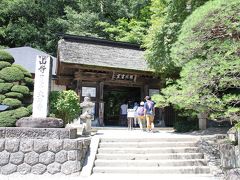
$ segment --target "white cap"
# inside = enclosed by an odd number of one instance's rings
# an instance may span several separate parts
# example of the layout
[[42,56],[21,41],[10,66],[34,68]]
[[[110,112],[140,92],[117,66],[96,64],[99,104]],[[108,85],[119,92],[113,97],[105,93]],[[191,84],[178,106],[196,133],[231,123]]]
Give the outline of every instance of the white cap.
[[141,101],[140,105],[144,105],[144,103],[145,102]]

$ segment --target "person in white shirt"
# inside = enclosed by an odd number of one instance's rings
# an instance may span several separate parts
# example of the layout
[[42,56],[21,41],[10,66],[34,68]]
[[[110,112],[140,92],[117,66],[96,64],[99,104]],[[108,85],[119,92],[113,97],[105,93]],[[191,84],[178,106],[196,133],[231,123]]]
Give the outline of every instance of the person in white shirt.
[[120,126],[127,126],[127,112],[128,106],[126,102],[124,102],[120,107]]

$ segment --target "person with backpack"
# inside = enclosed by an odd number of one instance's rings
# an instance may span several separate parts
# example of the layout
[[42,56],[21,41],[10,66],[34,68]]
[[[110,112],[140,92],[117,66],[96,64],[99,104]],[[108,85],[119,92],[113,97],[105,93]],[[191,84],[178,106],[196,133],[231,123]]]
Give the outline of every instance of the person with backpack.
[[137,109],[138,124],[139,124],[141,130],[144,131],[146,126],[146,120],[144,114],[144,102],[142,102],[144,101],[140,102],[140,105]]
[[154,126],[154,122],[155,110],[154,103],[149,96],[146,96],[145,98],[146,102],[144,104],[144,116],[146,117],[147,125],[147,131],[149,132],[153,132]]

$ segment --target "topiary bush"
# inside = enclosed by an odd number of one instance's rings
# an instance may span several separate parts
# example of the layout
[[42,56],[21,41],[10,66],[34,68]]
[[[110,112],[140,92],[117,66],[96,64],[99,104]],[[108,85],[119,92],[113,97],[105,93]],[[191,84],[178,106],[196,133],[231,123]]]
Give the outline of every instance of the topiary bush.
[[1,70],[6,67],[10,67],[12,65],[8,62],[2,61],[0,61],[0,70]]
[[2,79],[0,79],[0,83],[4,83],[5,81]]
[[18,68],[18,69],[25,74],[23,75],[32,79],[32,76],[30,72],[29,72],[24,68],[20,65],[16,64],[13,64],[12,67]]
[[21,107],[19,108],[14,110],[14,112],[12,116],[17,119],[19,119],[23,117],[26,117],[30,115],[30,111],[25,107]]
[[0,61],[3,61],[11,63],[11,64],[14,63],[14,58],[7,52],[3,50],[0,50]]
[[6,81],[11,82],[22,81],[20,80],[24,79],[24,73],[22,71],[15,67],[5,67],[7,68],[3,68],[0,72],[0,78]]
[[4,95],[0,94],[0,103],[2,103],[2,101],[7,97]]
[[14,108],[19,107],[23,104],[22,103],[20,100],[11,98],[5,98],[2,102],[2,104],[10,106],[10,108]]
[[14,111],[15,110],[12,110],[8,111],[0,112],[0,127],[11,127],[15,126],[16,121],[17,119],[13,117]]
[[22,99],[23,98],[23,94],[16,92],[8,92],[10,93],[6,93],[5,96],[8,97],[13,98]]
[[10,90],[13,86],[15,84],[9,83],[0,83],[0,93],[2,94],[7,92],[10,91]]
[[28,105],[27,108],[30,114],[32,114],[32,110],[33,108],[32,104],[30,105]]
[[23,94],[24,95],[28,95],[29,93],[29,88],[27,86],[19,85],[14,85],[11,89],[12,92],[18,92]]

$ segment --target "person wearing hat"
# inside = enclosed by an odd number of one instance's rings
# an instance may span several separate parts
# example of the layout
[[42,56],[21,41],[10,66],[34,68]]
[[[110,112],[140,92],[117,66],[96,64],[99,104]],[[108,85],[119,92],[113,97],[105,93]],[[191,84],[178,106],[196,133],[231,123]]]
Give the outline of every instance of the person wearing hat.
[[144,101],[140,102],[140,105],[137,109],[138,125],[139,123],[140,129],[144,131],[146,126],[146,120],[144,114],[144,102],[142,102]]
[[148,132],[152,132],[154,127],[154,121],[155,111],[154,102],[152,101],[151,100],[150,96],[146,96],[145,98],[146,102],[144,104],[144,116],[146,117],[147,125],[147,130]]

